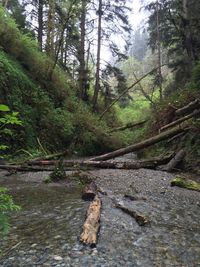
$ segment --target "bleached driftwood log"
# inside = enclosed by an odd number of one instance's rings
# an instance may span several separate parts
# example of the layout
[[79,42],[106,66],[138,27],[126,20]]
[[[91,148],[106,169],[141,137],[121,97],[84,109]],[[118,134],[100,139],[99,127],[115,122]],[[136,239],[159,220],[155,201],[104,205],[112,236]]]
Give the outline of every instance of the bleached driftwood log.
[[80,241],[85,244],[92,245],[90,246],[95,246],[97,242],[98,233],[100,225],[100,219],[101,205],[101,201],[97,194],[94,199],[89,206],[89,208],[88,208],[85,222],[83,226],[83,230],[81,235],[80,237]]

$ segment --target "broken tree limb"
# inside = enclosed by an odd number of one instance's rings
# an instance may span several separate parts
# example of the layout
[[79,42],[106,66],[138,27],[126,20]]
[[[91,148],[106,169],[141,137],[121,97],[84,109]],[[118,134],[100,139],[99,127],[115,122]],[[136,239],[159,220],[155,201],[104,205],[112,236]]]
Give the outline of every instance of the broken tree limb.
[[40,157],[34,158],[28,161],[28,162],[32,162],[45,160],[49,160],[65,156],[69,153],[67,149],[66,151],[62,151],[62,152],[55,153],[48,155]]
[[186,153],[185,152],[182,148],[175,156],[175,157],[171,159],[167,165],[160,168],[159,169],[161,170],[170,172],[171,171],[182,161],[185,156]]
[[136,211],[131,210],[125,207],[118,203],[117,204],[116,202],[115,207],[121,210],[135,219],[138,224],[138,225],[143,226],[144,226],[150,223],[148,219],[142,214],[141,214]]
[[185,128],[177,127],[161,133],[157,135],[147,139],[143,141],[129,146],[125,148],[122,148],[112,152],[102,155],[95,157],[90,159],[90,161],[103,161],[117,157],[128,153],[137,151],[148,147],[155,144],[172,137],[182,132],[189,130],[188,128],[184,127]]
[[175,113],[176,116],[182,116],[186,114],[191,113],[193,110],[198,109],[200,108],[200,100],[198,99],[195,100],[191,102],[187,105],[181,108],[176,110]]
[[147,120],[143,120],[143,121],[132,123],[128,123],[125,125],[120,127],[114,128],[108,132],[111,133],[117,131],[121,131],[132,128],[136,127],[141,126],[147,122]]
[[160,132],[163,131],[164,131],[179,124],[180,124],[185,121],[191,119],[189,118],[195,117],[195,116],[200,114],[200,108],[199,110],[195,110],[190,114],[185,116],[170,123],[160,128]]
[[97,242],[97,238],[100,225],[100,219],[101,205],[101,201],[97,194],[94,199],[91,203],[88,208],[85,222],[83,226],[83,230],[81,235],[80,237],[80,241],[85,244],[89,244],[90,245],[95,246]]
[[[101,120],[107,111],[108,113],[108,109],[109,111],[110,109],[115,103],[119,101],[119,99],[123,96],[131,89],[141,81],[149,75],[158,69],[158,68],[159,67],[155,68],[150,71],[144,75],[135,82],[121,93],[108,107],[104,110],[102,114],[101,114],[99,119]],[[165,65],[164,63],[161,67]]]
[[83,200],[89,201],[94,200],[95,197],[98,193],[97,185],[93,182],[91,182],[91,183],[85,186],[83,190],[82,197]]

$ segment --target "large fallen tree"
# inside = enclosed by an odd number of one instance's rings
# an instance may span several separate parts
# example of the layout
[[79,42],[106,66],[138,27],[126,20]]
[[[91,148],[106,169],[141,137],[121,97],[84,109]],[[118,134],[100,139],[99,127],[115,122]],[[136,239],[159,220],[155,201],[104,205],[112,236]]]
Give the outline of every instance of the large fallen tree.
[[131,152],[135,152],[148,147],[155,144],[172,137],[180,133],[188,130],[188,128],[184,127],[183,128],[179,127],[177,127],[172,129],[161,133],[157,135],[147,139],[143,141],[129,146],[125,148],[122,148],[112,152],[102,155],[89,159],[92,161],[103,161],[107,160],[123,155]]
[[[167,155],[146,160],[141,160],[130,162],[121,162],[115,161],[111,162],[107,161],[69,161],[65,160],[62,162],[62,166],[64,170],[70,170],[82,168],[95,168],[116,169],[133,169],[146,168],[155,169],[157,166],[168,163],[171,158],[173,157],[174,153],[170,153]],[[25,165],[0,165],[0,169],[2,169],[10,171],[51,171],[55,169],[55,165],[57,165],[59,161],[55,160],[51,160],[53,161],[40,161],[30,162],[31,166]]]

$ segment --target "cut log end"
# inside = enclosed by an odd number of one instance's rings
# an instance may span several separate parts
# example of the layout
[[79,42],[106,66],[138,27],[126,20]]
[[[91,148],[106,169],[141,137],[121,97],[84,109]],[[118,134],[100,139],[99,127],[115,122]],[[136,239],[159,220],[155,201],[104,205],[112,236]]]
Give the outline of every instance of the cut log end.
[[94,200],[94,199],[97,194],[98,190],[96,184],[93,182],[91,182],[88,186],[87,184],[83,190],[82,197],[83,200],[90,201]]

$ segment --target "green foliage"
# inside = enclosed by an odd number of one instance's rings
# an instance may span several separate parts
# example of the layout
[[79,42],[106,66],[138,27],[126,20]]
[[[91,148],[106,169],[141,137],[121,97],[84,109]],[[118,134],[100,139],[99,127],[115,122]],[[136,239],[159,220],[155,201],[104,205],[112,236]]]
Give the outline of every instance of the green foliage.
[[60,159],[57,165],[51,174],[46,178],[44,182],[46,183],[55,182],[62,180],[66,178],[66,174],[64,168],[62,159],[61,161]]
[[10,226],[8,220],[8,216],[9,216],[11,212],[19,211],[20,209],[20,207],[19,206],[14,204],[12,197],[8,194],[8,190],[6,188],[2,187],[0,187],[0,233],[5,234],[7,234]]
[[[14,132],[12,128],[9,126],[18,125],[22,125],[21,119],[20,121],[18,117],[18,112],[13,112],[9,114],[10,108],[6,105],[1,104],[0,107],[0,113],[3,113],[0,118],[0,134],[1,142],[4,140],[7,139],[7,143],[9,143],[10,139],[13,138],[14,134]],[[3,144],[1,143],[0,146],[0,151],[5,151],[9,148],[8,145]],[[1,158],[4,156],[0,155],[0,159]]]

